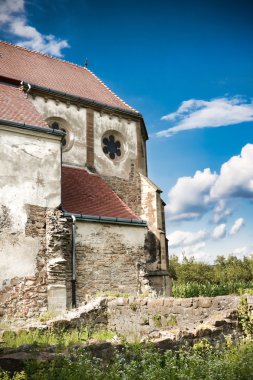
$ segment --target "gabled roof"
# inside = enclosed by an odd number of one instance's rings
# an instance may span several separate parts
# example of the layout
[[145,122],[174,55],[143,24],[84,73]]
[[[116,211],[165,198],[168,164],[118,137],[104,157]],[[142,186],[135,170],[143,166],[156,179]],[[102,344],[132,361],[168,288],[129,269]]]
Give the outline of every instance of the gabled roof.
[[62,206],[64,210],[70,213],[99,216],[131,219],[136,220],[140,220],[140,219],[98,175],[89,173],[84,169],[62,166]]
[[100,80],[88,69],[69,62],[65,61],[31,50],[10,44],[0,40],[0,76],[26,82],[38,86],[80,97],[103,104],[120,109],[138,113],[133,108],[128,105],[116,95]]
[[19,88],[3,84],[0,83],[0,119],[25,124],[47,128],[49,127],[46,122],[42,118],[36,109],[33,105],[27,98],[23,91]]

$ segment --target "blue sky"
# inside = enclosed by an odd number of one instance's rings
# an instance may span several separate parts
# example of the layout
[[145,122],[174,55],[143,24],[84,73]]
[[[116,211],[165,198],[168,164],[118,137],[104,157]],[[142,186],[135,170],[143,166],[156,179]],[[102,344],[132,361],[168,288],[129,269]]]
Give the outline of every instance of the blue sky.
[[77,0],[34,0],[0,0],[0,38],[83,65],[87,56],[89,63],[89,68],[123,99],[143,114],[150,136],[148,144],[149,176],[164,190],[163,197],[167,205],[167,234],[169,238],[171,254],[191,256],[210,262],[218,255],[233,253],[240,257],[253,253],[253,103],[253,51],[252,47],[253,33],[253,3],[249,1],[201,0],[153,1]]

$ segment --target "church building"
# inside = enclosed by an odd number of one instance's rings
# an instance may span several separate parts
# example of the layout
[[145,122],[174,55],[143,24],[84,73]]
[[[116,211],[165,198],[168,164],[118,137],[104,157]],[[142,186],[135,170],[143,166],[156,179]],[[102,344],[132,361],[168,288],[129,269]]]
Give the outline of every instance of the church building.
[[0,318],[28,318],[36,316],[48,310],[59,313],[82,304],[94,296],[104,294],[141,294],[152,296],[170,294],[170,281],[168,271],[168,251],[165,230],[164,203],[160,197],[161,191],[147,176],[146,142],[148,138],[144,120],[141,114],[124,102],[87,68],[1,41],[0,46],[0,149],[1,153],[0,168]]

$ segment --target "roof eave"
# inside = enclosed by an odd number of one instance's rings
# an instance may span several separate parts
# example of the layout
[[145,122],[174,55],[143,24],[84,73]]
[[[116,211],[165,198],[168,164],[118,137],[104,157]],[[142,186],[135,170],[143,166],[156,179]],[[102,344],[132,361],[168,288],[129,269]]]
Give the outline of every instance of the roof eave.
[[[53,95],[61,99],[72,101],[79,104],[86,105],[99,110],[99,111],[104,110],[110,112],[114,112],[122,114],[137,119],[141,121],[141,127],[143,131],[145,140],[148,140],[148,135],[144,119],[141,113],[129,110],[122,108],[112,106],[85,98],[66,93],[56,90],[51,89],[46,87],[40,86],[30,83],[29,84],[31,87],[29,94],[36,93],[46,95]],[[3,76],[0,76],[0,82],[7,83],[12,84],[10,85],[20,86],[21,82],[20,80]],[[28,82],[23,82],[22,85],[28,85]]]

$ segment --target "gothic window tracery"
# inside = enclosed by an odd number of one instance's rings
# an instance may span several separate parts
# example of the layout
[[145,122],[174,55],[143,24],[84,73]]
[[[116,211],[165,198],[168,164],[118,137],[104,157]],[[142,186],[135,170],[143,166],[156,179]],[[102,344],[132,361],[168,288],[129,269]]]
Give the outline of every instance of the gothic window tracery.
[[107,155],[108,155],[110,159],[114,160],[116,157],[120,157],[121,155],[121,143],[119,140],[115,139],[115,136],[113,135],[109,135],[108,137],[104,137],[103,140],[103,152]]

